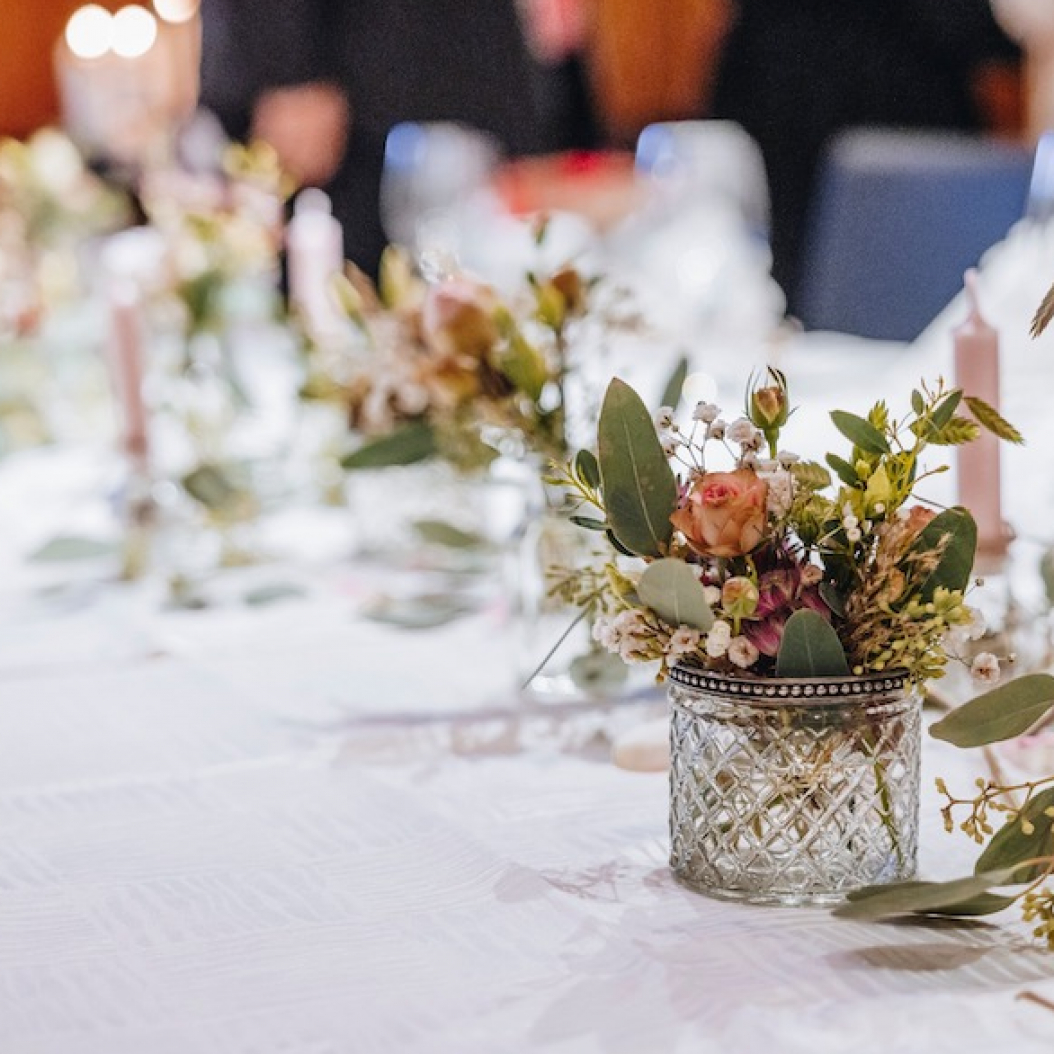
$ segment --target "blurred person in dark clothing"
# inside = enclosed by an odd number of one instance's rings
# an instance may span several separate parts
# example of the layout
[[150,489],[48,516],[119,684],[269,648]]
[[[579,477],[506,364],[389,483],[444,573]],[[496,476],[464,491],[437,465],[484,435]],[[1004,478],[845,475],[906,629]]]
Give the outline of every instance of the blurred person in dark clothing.
[[976,75],[989,63],[1014,60],[1017,52],[996,25],[987,0],[738,0],[738,13],[720,65],[712,116],[737,121],[758,141],[766,161],[772,200],[773,275],[787,293],[792,313],[800,277],[800,257],[805,218],[825,146],[834,134],[849,127],[876,126],[978,130],[983,126],[980,108],[974,91]]
[[347,256],[365,270],[374,273],[385,242],[378,205],[385,141],[390,128],[402,121],[458,121],[493,134],[511,155],[533,152],[542,145],[537,73],[527,50],[512,0],[203,0],[202,105],[214,112],[234,138],[259,137],[273,144],[291,175],[302,185],[322,186],[333,196],[335,214],[344,225]]

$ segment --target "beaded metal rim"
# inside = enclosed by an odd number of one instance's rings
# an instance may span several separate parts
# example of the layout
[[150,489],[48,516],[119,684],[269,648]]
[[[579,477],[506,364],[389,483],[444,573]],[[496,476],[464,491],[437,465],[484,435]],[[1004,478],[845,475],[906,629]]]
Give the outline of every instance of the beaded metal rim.
[[908,683],[907,674],[901,671],[893,671],[885,675],[854,676],[839,678],[755,678],[738,677],[716,673],[688,664],[677,664],[669,669],[669,680],[681,686],[713,693],[729,699],[748,699],[753,703],[765,704],[770,703],[781,704],[790,699],[817,704],[841,702],[854,697],[870,697],[901,692]]

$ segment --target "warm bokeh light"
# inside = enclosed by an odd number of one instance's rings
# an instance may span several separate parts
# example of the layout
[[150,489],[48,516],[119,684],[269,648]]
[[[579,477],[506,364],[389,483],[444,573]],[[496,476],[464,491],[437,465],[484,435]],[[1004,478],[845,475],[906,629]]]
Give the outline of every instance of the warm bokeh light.
[[198,12],[200,5],[200,0],[153,0],[153,7],[159,18],[168,23],[180,24],[190,21]]
[[119,55],[126,58],[134,58],[146,54],[155,43],[158,33],[157,22],[154,16],[143,7],[136,5],[129,5],[117,11],[113,18],[113,50]]
[[114,18],[106,9],[96,4],[90,4],[76,10],[68,21],[65,32],[66,42],[73,54],[80,58],[87,59],[99,58],[109,51],[113,43],[113,28]]

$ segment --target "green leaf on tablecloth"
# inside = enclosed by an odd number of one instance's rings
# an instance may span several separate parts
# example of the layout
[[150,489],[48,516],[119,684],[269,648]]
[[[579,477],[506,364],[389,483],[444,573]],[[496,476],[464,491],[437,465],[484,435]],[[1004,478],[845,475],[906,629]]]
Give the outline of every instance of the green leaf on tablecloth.
[[972,415],[980,425],[999,438],[1011,443],[1019,445],[1024,445],[1024,438],[1017,429],[998,413],[996,409],[984,401],[974,396],[966,396],[965,400]]
[[862,921],[870,921],[912,914],[924,914],[954,915],[956,906],[962,904],[972,909],[969,913],[976,914],[977,898],[994,888],[1024,881],[1016,872],[1021,871],[1012,867],[977,874],[944,882],[911,881],[886,885],[871,886],[848,894],[847,901],[833,910],[837,917]]
[[275,583],[255,588],[245,593],[243,597],[244,602],[250,606],[263,606],[286,599],[303,598],[306,594],[305,588],[291,583]]
[[357,450],[342,458],[342,467],[350,471],[408,465],[418,463],[437,454],[437,446],[434,431],[428,423],[418,421],[407,424],[387,435],[367,442]]
[[684,385],[688,375],[689,363],[687,357],[682,357],[673,370],[664,388],[660,404],[661,406],[676,409],[682,399]]
[[36,563],[63,562],[96,559],[115,556],[120,550],[119,544],[115,542],[76,536],[57,536],[46,543],[30,555],[29,560]]
[[[1054,817],[1047,815],[1047,809],[1054,809],[1054,788],[1048,788],[1034,796],[1018,815],[1007,821],[994,835],[976,862],[976,872],[1008,868],[1023,861],[1047,857],[1054,855]],[[1020,870],[1020,881],[1033,881],[1047,870],[1048,865],[1039,864]]]
[[830,416],[835,425],[842,434],[853,442],[854,446],[867,453],[874,454],[888,454],[890,450],[888,442],[881,432],[867,420],[851,413],[844,411],[836,410],[831,412]]
[[427,543],[453,549],[474,550],[486,548],[488,544],[487,540],[479,534],[462,529],[446,521],[425,519],[413,523],[413,530],[421,540]]
[[994,914],[1011,907],[1017,900],[1017,896],[989,893],[981,893],[974,897],[947,907],[930,909],[926,914],[943,917],[979,917]]
[[931,727],[930,735],[963,748],[977,747],[1013,738],[1026,732],[1054,707],[1054,675],[1036,673],[1022,676],[977,697],[954,710]]
[[661,559],[650,564],[641,575],[637,588],[640,599],[671,627],[687,626],[704,633],[709,631],[714,621],[714,616],[705,594],[705,590],[693,569],[684,561],[677,559]]
[[673,529],[670,517],[677,507],[677,486],[673,472],[662,450],[653,421],[639,396],[624,382],[616,378],[609,386],[603,403],[598,430],[599,463],[607,514],[612,531],[622,545],[636,555],[647,557],[660,557],[669,542]]
[[575,658],[570,664],[569,673],[575,687],[584,691],[610,689],[623,684],[629,676],[629,667],[616,655],[603,651],[595,651]]
[[380,597],[373,600],[361,612],[363,619],[410,630],[422,630],[436,628],[452,622],[473,612],[477,608],[470,601],[450,596],[437,594],[406,598]]
[[834,628],[816,611],[804,609],[793,613],[786,623],[777,657],[776,673],[777,677],[806,678],[849,676],[850,671],[844,649]]
[[929,601],[937,588],[943,587],[953,591],[964,591],[969,583],[972,572],[977,543],[977,527],[972,515],[963,507],[953,507],[937,515],[921,531],[912,546],[912,552],[930,553],[939,548],[946,536],[947,540],[938,565],[924,582],[919,592],[923,600]]

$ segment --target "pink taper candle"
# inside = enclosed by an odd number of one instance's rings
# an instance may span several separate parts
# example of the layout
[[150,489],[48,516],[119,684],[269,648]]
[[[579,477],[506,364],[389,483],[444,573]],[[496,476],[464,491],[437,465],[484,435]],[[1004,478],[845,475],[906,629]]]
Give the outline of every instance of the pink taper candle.
[[148,423],[142,388],[143,382],[143,342],[140,298],[136,289],[129,283],[121,283],[111,291],[109,306],[110,310],[113,376],[124,425],[123,445],[130,458],[140,464],[146,461],[148,453]]
[[[1006,552],[1009,536],[1002,514],[999,439],[983,428],[979,437],[973,442],[957,447],[958,503],[970,511],[978,524],[978,556],[999,557]],[[965,322],[953,331],[955,384],[967,395],[977,397],[998,410],[1000,400],[999,379],[1000,365],[998,332],[981,316],[978,296],[976,271],[970,269],[964,277],[969,314]]]

